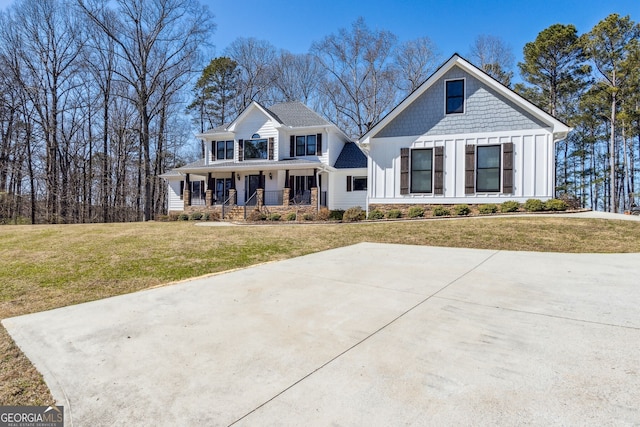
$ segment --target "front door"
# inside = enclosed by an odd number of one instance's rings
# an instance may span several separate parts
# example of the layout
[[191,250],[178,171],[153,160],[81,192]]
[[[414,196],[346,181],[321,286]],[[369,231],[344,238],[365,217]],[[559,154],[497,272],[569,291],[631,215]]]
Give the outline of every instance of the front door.
[[260,175],[248,175],[245,180],[245,204],[252,205],[257,204],[257,198],[255,197],[249,201],[249,200],[254,194],[259,187],[260,183]]

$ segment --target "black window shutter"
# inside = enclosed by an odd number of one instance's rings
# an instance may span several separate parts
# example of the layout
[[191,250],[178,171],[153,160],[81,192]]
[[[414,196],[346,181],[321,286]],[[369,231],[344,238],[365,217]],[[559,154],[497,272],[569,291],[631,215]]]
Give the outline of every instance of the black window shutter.
[[238,142],[238,161],[243,161],[243,144],[244,140],[242,139],[241,138]]
[[321,133],[316,135],[316,147],[317,147],[316,151],[316,155],[322,155],[322,135]]
[[444,163],[444,147],[440,146],[434,148],[434,193],[438,195],[444,194],[444,179],[443,175]]
[[274,160],[274,138],[272,137],[271,136],[268,140],[268,159],[270,160]]
[[186,181],[180,181],[180,188],[179,193],[180,199],[183,199],[184,194],[185,182]]
[[465,148],[465,194],[471,194],[475,193],[475,145],[467,145]]
[[513,194],[513,164],[514,162],[513,143],[504,143],[503,146],[503,193],[509,194]]
[[295,157],[295,137],[296,136],[292,135],[290,137],[290,156],[291,158]]
[[347,176],[346,179],[347,179],[346,186],[346,190],[347,192],[351,192],[352,190],[352,176]]
[[211,157],[214,162],[216,159],[216,143],[217,142],[213,141],[211,143]]
[[403,195],[409,194],[409,148],[401,148],[400,158],[401,162],[400,169],[400,194]]

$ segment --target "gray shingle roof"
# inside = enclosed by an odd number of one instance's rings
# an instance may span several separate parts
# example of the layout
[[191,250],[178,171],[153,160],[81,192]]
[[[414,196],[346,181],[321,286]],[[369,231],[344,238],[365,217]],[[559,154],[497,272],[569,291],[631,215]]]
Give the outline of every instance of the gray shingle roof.
[[288,102],[273,105],[267,109],[272,115],[284,125],[294,127],[321,126],[327,125],[331,124],[315,112],[302,103],[298,102]]
[[367,157],[361,150],[356,143],[352,142],[347,142],[344,146],[338,158],[335,163],[334,167],[338,169],[355,168],[367,168]]

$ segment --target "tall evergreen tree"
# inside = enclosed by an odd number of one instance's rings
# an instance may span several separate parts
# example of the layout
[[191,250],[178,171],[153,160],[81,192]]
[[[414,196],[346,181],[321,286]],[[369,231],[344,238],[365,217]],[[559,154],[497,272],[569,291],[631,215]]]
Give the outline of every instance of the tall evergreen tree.
[[618,95],[624,84],[624,76],[623,65],[629,54],[630,43],[640,36],[640,27],[631,20],[629,16],[621,17],[617,14],[611,14],[595,26],[583,39],[585,51],[594,64],[600,78],[600,83],[604,85],[608,94],[610,106],[610,127],[609,154],[611,211],[617,212],[619,202],[617,197],[618,191],[618,182],[616,174],[617,162],[617,147],[616,143],[617,131],[617,115],[620,99]]
[[235,61],[227,57],[222,56],[214,59],[205,67],[194,88],[195,99],[187,108],[197,123],[200,132],[219,126],[234,118],[237,112],[234,107],[234,100],[238,94],[239,71]]

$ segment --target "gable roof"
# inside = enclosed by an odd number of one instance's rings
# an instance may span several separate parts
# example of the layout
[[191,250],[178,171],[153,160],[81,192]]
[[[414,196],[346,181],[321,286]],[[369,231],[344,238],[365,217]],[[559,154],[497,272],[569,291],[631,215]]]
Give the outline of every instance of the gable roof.
[[196,135],[199,138],[216,134],[230,134],[234,132],[237,125],[240,122],[252,111],[256,109],[260,111],[279,126],[285,126],[291,128],[299,128],[319,126],[334,126],[301,102],[290,102],[275,104],[267,109],[256,101],[252,101],[231,123],[225,124]]
[[364,134],[360,138],[360,143],[366,143],[399,115],[403,111],[415,101],[431,87],[452,68],[457,66],[479,80],[483,83],[539,120],[549,126],[552,130],[554,137],[554,142],[565,138],[567,134],[571,129],[568,125],[549,114],[493,78],[485,72],[460,56],[456,53],[443,64],[424,82],[401,102],[390,112]]
[[283,103],[275,104],[267,109],[265,108],[266,111],[270,112],[272,116],[282,124],[291,127],[300,127],[323,126],[330,125],[330,123],[324,119],[318,114],[302,103],[300,102],[287,102]]
[[356,143],[352,142],[347,142],[344,146],[334,165],[335,169],[358,168],[367,168],[367,157],[361,150]]

